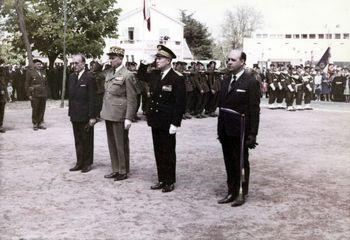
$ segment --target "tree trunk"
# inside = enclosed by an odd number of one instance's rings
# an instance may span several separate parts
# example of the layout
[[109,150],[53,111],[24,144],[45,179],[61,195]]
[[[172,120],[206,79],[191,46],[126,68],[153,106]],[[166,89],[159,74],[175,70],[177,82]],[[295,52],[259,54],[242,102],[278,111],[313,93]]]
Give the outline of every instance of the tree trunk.
[[54,54],[56,55],[48,55],[49,63],[49,69],[52,70],[53,70],[54,66],[54,63],[58,56],[59,55]]
[[15,7],[18,18],[19,27],[22,34],[23,40],[26,48],[28,60],[29,62],[29,66],[32,66],[33,64],[33,59],[32,52],[28,37],[28,33],[27,33],[25,21],[23,11],[23,1],[21,0],[16,0],[15,5]]

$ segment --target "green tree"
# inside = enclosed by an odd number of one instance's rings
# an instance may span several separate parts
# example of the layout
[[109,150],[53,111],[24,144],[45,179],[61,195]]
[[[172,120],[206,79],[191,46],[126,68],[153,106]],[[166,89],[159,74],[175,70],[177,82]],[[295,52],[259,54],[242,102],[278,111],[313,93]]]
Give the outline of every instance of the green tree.
[[[103,53],[103,49],[105,45],[104,38],[109,37],[117,37],[117,27],[118,19],[121,9],[113,8],[117,0],[67,0],[67,33],[66,37],[67,41],[67,54],[83,53],[90,57],[100,57]],[[26,0],[23,7],[28,36],[33,50],[37,50],[41,54],[48,57],[50,68],[58,57],[62,57],[63,47],[63,0]],[[6,20],[1,24],[1,28],[12,35],[12,46],[24,48],[23,42],[20,37],[17,16],[14,7],[15,0],[5,0],[4,5],[1,10],[1,14]]]
[[185,24],[184,31],[184,36],[195,58],[200,59],[212,59],[213,55],[212,49],[213,45],[213,40],[210,33],[205,25],[193,18],[193,14],[186,14],[186,10],[180,10],[180,15],[181,21]]

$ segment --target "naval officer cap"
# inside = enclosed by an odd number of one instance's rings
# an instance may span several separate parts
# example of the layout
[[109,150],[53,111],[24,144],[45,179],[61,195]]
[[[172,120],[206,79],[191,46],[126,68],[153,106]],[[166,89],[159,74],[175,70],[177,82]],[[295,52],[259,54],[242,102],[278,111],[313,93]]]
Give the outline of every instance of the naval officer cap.
[[170,49],[163,45],[158,45],[157,48],[157,52],[156,57],[165,57],[171,59],[175,59],[176,57],[176,56]]
[[110,55],[119,56],[124,56],[125,52],[125,49],[122,48],[117,46],[112,46],[107,54],[107,55],[112,56]]

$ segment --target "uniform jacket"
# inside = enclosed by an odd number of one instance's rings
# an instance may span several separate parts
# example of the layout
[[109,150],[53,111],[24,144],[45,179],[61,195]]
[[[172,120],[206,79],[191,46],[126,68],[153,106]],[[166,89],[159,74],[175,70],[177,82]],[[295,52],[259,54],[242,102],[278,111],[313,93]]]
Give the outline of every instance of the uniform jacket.
[[0,102],[2,103],[6,102],[7,98],[7,90],[5,80],[5,73],[4,68],[3,70],[0,66]]
[[84,71],[82,75],[78,81],[78,75],[75,73],[70,74],[69,79],[69,109],[68,114],[72,122],[84,122],[97,117],[96,108],[96,83],[91,72]]
[[135,114],[137,105],[137,94],[135,85],[136,81],[133,73],[132,73],[123,65],[118,71],[114,73],[114,69],[109,69],[106,74],[105,87],[105,91],[101,113],[101,117],[106,120],[118,122],[122,122],[126,119],[132,120]]
[[186,98],[185,81],[183,75],[171,69],[163,79],[161,79],[160,72],[159,70],[155,70],[147,74],[147,66],[141,63],[138,73],[139,80],[146,81],[149,83],[151,97],[149,102],[147,114],[147,119],[148,125],[154,128],[167,129],[170,127],[170,123],[176,126],[180,126],[181,124],[182,117],[185,111],[186,103]]
[[[244,72],[236,81],[229,93],[228,89],[231,79],[232,74],[225,75],[222,84],[222,88],[220,94],[219,107],[228,108],[236,111],[242,114],[245,114],[245,131],[246,135],[258,135],[260,107],[260,85],[258,81],[254,77],[254,76]],[[224,133],[230,136],[240,137],[240,119],[233,115],[232,114],[220,111],[218,119],[218,132],[219,138]]]
[[48,85],[46,73],[45,71],[40,71],[33,69],[28,69],[26,73],[25,88],[28,97],[47,97],[48,95]]

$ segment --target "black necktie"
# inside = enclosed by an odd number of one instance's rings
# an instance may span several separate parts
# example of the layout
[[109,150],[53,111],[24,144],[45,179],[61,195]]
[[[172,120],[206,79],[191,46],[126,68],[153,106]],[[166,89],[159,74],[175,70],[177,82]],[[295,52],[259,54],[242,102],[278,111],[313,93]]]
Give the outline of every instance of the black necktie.
[[160,75],[161,80],[162,80],[164,73],[165,72],[161,72]]
[[231,81],[230,85],[229,86],[228,92],[230,92],[233,88],[236,81],[236,77],[237,79],[236,75],[233,75]]

